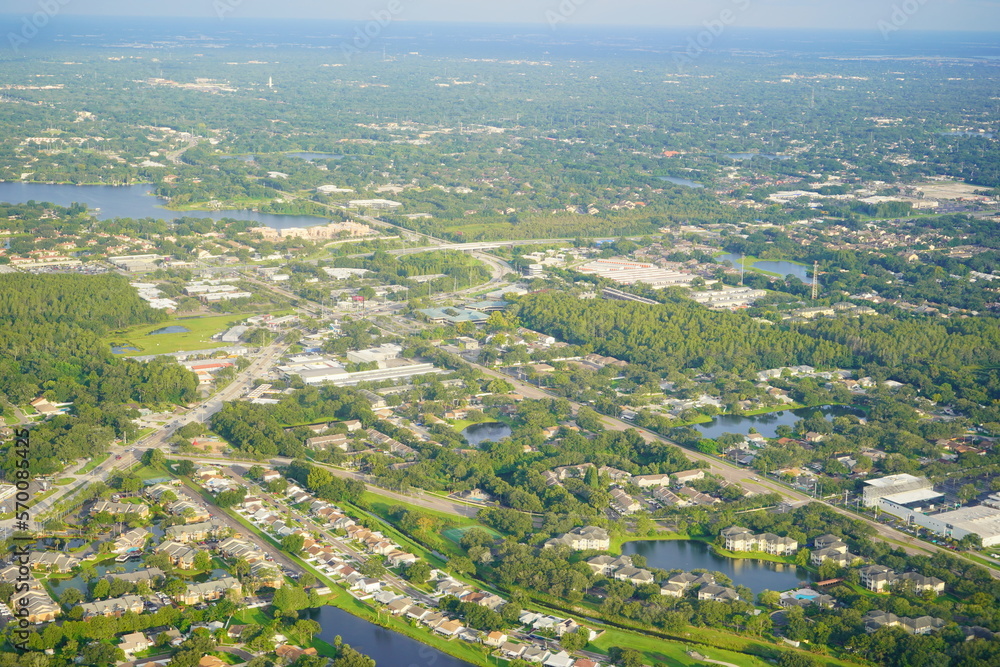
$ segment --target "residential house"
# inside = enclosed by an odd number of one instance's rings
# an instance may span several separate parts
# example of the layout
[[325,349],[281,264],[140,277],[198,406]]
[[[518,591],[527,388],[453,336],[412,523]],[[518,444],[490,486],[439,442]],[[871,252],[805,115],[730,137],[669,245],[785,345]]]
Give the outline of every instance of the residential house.
[[642,488],[661,487],[670,485],[670,475],[666,474],[651,474],[649,475],[636,475],[631,478],[631,483]]
[[135,517],[144,518],[149,515],[149,507],[141,503],[128,503],[104,501],[96,501],[91,507],[89,513],[92,516],[101,513],[107,513],[116,516]]
[[158,503],[161,502],[165,494],[170,493],[177,497],[177,488],[171,484],[163,483],[159,483],[150,487],[145,490],[146,495],[148,496]]
[[612,489],[610,493],[611,497],[611,503],[618,512],[623,515],[630,515],[642,509],[641,503],[621,489]]
[[500,653],[506,658],[510,660],[520,658],[524,651],[527,647],[525,645],[507,641],[500,646]]
[[242,591],[242,587],[238,580],[230,576],[201,583],[189,583],[185,592],[174,596],[174,601],[180,604],[195,604],[206,601],[219,600],[230,590]]
[[700,588],[698,592],[698,600],[708,600],[722,602],[731,602],[739,599],[739,596],[734,589],[713,584]]
[[186,523],[198,523],[208,521],[211,515],[203,506],[185,499],[181,499],[167,505],[166,510],[171,514],[177,516],[181,516],[185,518]]
[[181,543],[168,541],[164,541],[155,548],[155,553],[167,555],[170,559],[172,565],[185,569],[191,569],[194,564],[194,559],[197,552],[195,549]]
[[817,566],[826,561],[831,561],[841,567],[846,567],[860,560],[861,557],[846,551],[846,544],[841,543],[844,548],[832,547],[813,551],[810,555],[810,561],[812,565]]
[[434,631],[447,637],[453,637],[458,635],[465,629],[461,622],[457,620],[448,620],[437,625],[434,629]]
[[121,636],[121,643],[117,646],[125,653],[126,657],[130,657],[135,653],[147,650],[152,644],[143,632],[134,632]]
[[780,556],[794,554],[798,549],[798,543],[794,539],[769,533],[756,535],[744,527],[732,526],[721,531],[721,535],[725,541],[725,548],[730,551],[739,552],[757,551]]
[[945,582],[939,578],[925,576],[915,572],[907,572],[897,577],[893,584],[908,586],[917,592],[932,591],[939,594],[944,592],[945,588]]
[[677,495],[685,500],[688,504],[692,504],[709,507],[722,502],[721,500],[710,495],[698,491],[691,487],[686,486],[681,488],[677,491]]
[[934,617],[926,616],[915,618],[902,617],[879,610],[872,610],[861,618],[867,632],[874,632],[883,627],[900,627],[905,631],[911,634],[928,634],[945,626],[945,621]]
[[174,526],[168,527],[165,531],[165,539],[171,540],[183,543],[199,542],[212,537],[216,537],[228,530],[228,526],[218,519],[199,523]]
[[611,575],[616,570],[626,567],[633,567],[633,562],[630,556],[622,556],[600,555],[587,560],[587,564],[595,574],[601,574],[607,576]]
[[522,652],[521,659],[533,663],[542,663],[551,656],[550,652],[544,648],[536,646],[529,646]]
[[882,592],[892,584],[896,578],[895,572],[886,566],[878,565],[869,565],[859,569],[860,579],[861,584],[868,590],[876,592]]
[[78,605],[83,609],[83,620],[99,616],[112,617],[120,617],[129,610],[137,614],[141,614],[144,608],[144,603],[141,597],[134,595],[126,595],[121,597],[91,602]]
[[654,577],[652,573],[645,569],[630,567],[624,567],[614,572],[613,576],[616,580],[627,581],[635,585],[644,585],[654,583]]
[[165,577],[165,573],[160,568],[152,567],[131,572],[105,574],[103,578],[109,581],[116,580],[122,580],[134,584],[144,581],[148,583],[154,582]]
[[254,544],[245,541],[238,538],[228,538],[217,545],[218,552],[224,557],[236,560],[243,558],[252,564],[266,560],[266,556],[264,552]]
[[275,648],[275,652],[279,658],[286,662],[286,664],[291,664],[295,662],[304,655],[317,655],[317,650],[311,647],[306,649],[290,645],[280,645]]
[[657,501],[666,506],[675,507],[685,507],[689,505],[689,501],[679,496],[670,490],[664,487],[659,487],[654,489],[652,494]]
[[483,638],[482,643],[487,646],[494,647],[500,647],[508,641],[508,634],[498,631],[491,632]]
[[308,448],[323,451],[333,448],[341,449],[343,451],[348,451],[348,437],[343,434],[330,435],[314,437],[307,439],[305,443]]
[[609,478],[613,483],[622,484],[628,483],[632,477],[631,473],[607,466],[603,466],[599,468],[599,474],[603,477]]
[[113,550],[117,553],[122,554],[131,551],[140,551],[143,547],[150,534],[146,529],[140,527],[131,530],[119,536],[115,541],[113,545]]
[[19,600],[23,600],[22,605],[26,611],[26,615],[22,616],[29,623],[36,624],[48,622],[52,621],[61,614],[61,609],[44,591],[29,589],[26,593],[20,594]]
[[693,481],[704,479],[705,473],[703,469],[696,469],[684,471],[676,472],[671,475],[676,484],[686,484]]
[[32,569],[44,569],[50,572],[64,573],[68,572],[80,564],[80,559],[73,557],[61,552],[31,552],[29,562]]
[[409,566],[418,561],[418,559],[415,555],[396,549],[386,554],[386,564],[390,567]]
[[559,537],[545,541],[544,548],[550,548],[558,546],[567,546],[574,550],[590,550],[588,549],[607,551],[610,547],[610,537],[606,529],[597,527],[587,526],[574,529]]
[[575,660],[565,651],[561,651],[550,656],[542,663],[547,667],[573,667]]

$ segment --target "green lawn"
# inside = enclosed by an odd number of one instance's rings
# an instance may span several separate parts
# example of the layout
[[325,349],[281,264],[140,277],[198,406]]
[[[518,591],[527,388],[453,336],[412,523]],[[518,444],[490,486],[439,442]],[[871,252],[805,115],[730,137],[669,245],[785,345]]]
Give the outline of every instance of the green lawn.
[[91,459],[89,463],[81,468],[76,474],[79,475],[84,475],[103,463],[108,460],[108,457],[112,455],[109,453],[105,454],[100,454]]
[[459,420],[460,419],[452,420],[447,420],[448,422],[456,432],[460,432],[470,426],[479,424],[498,423],[500,422],[498,420],[491,418],[487,418],[481,421]]
[[[210,339],[213,335],[223,332],[246,318],[248,314],[232,314],[228,315],[190,318],[171,318],[166,321],[153,325],[146,325],[113,332],[104,339],[108,345],[128,345],[139,349],[137,351],[130,351],[120,356],[130,356],[171,353],[181,351],[191,351],[223,346],[223,344]],[[147,335],[151,332],[169,326],[185,326],[189,331],[184,333]]]

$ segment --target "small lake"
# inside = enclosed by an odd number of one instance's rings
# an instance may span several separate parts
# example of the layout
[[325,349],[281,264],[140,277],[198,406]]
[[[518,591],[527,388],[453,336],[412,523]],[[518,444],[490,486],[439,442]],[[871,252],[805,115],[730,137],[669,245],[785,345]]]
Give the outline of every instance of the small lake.
[[817,581],[816,577],[808,571],[796,566],[757,560],[728,558],[714,553],[710,545],[699,541],[677,540],[661,541],[644,541],[628,542],[622,545],[622,553],[626,555],[638,554],[646,557],[648,566],[665,570],[681,569],[686,571],[701,569],[720,572],[731,578],[734,584],[748,587],[756,594],[763,590],[783,591],[799,587],[800,583]]
[[[378,667],[471,667],[471,663],[467,663],[411,638],[376,625],[336,607],[324,606],[317,609],[307,609],[307,618],[317,621],[322,629],[318,637],[330,644],[334,644],[334,638],[339,635],[346,644],[374,659]],[[457,638],[454,642],[462,642]]]
[[815,408],[806,408],[781,411],[751,416],[722,415],[715,417],[711,422],[693,425],[693,428],[707,438],[714,439],[726,433],[745,435],[750,434],[750,428],[754,428],[759,433],[767,438],[777,438],[777,427],[783,425],[793,427],[799,421],[809,417],[818,412],[828,419],[838,416],[852,415],[861,417],[865,416],[860,412],[847,406],[826,406]]
[[130,345],[112,345],[111,350],[112,354],[125,354],[129,352],[138,352],[141,350],[134,346]]
[[658,179],[660,180],[684,187],[695,188],[705,188],[703,184],[685,178],[662,176]]
[[485,422],[487,423],[474,424],[467,427],[460,433],[470,445],[477,446],[486,442],[497,442],[511,435],[512,431],[509,426],[501,422]]
[[162,207],[166,201],[153,195],[153,187],[149,185],[115,186],[79,186],[59,184],[0,182],[0,202],[23,203],[33,200],[37,202],[48,202],[67,207],[75,203],[85,204],[100,221],[115,218],[151,218],[172,221],[182,218],[207,218],[215,220],[226,218],[249,221],[276,229],[284,229],[294,227],[307,227],[328,224],[329,219],[313,216],[268,214],[245,210],[239,211],[170,211]]
[[[811,271],[810,267],[792,262],[781,260],[758,260],[747,265],[747,269],[752,268],[778,275],[784,278],[789,275],[793,275],[803,282],[807,282],[811,281]],[[732,263],[734,267],[739,268],[740,262],[744,259],[740,256],[732,253],[716,256],[715,260],[720,262],[724,261],[728,261]]]
[[153,336],[151,335],[171,334],[191,332],[189,331],[191,330],[186,327],[178,325],[172,325],[150,332],[145,335]]

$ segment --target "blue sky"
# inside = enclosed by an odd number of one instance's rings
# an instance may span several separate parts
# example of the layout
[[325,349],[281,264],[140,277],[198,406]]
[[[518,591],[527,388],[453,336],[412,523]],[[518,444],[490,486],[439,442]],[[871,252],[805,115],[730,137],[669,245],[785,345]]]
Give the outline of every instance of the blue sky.
[[370,19],[372,13],[395,6],[397,20],[426,21],[532,23],[549,24],[553,19],[574,25],[603,24],[654,26],[695,26],[718,20],[724,11],[732,12],[725,18],[742,27],[879,29],[879,21],[892,22],[906,30],[965,30],[1000,31],[1000,0],[504,0],[492,1],[470,0],[281,0],[52,0],[2,0],[0,12],[11,14],[32,14],[47,6],[60,6],[59,12],[65,14],[136,16],[185,16],[218,19],[221,5],[227,17],[308,18],[360,20]]

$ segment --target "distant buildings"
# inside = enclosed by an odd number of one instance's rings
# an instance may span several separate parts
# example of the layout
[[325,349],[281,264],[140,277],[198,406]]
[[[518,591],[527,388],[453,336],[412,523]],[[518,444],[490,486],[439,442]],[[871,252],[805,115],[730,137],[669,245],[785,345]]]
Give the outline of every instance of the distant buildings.
[[351,208],[363,208],[379,210],[387,210],[396,209],[402,207],[402,203],[390,200],[382,199],[360,199],[356,200],[350,200],[347,205]]

